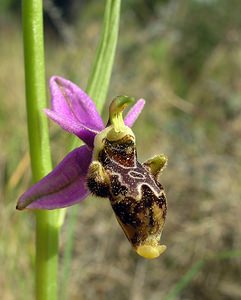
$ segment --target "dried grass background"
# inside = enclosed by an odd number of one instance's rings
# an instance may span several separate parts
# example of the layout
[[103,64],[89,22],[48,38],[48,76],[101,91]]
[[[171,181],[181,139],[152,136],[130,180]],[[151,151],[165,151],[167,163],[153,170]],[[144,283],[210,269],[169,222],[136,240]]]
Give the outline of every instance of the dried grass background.
[[[222,28],[222,36],[200,59],[200,64],[191,65],[198,50],[191,32],[191,19],[186,19],[186,28],[182,28],[187,11],[181,11],[176,1],[169,1],[169,5],[158,11],[155,18],[142,27],[138,27],[132,14],[126,13],[122,18],[117,56],[108,99],[120,94],[146,98],[146,107],[134,127],[137,138],[139,159],[143,161],[157,153],[165,153],[169,158],[168,166],[159,179],[166,188],[169,206],[167,220],[161,241],[168,246],[166,253],[152,261],[144,260],[133,252],[114,216],[107,199],[89,198],[78,206],[78,220],[74,230],[74,248],[68,284],[69,299],[100,299],[133,300],[180,299],[235,300],[241,299],[241,255],[231,254],[241,252],[241,201],[241,142],[241,51],[240,26],[230,19]],[[30,184],[31,179],[29,162],[24,94],[23,60],[20,21],[6,16],[1,18],[0,77],[0,133],[1,137],[0,172],[0,281],[1,299],[33,299],[34,231],[34,217],[28,212],[15,212],[16,199]],[[66,43],[58,39],[52,31],[48,30],[46,42],[47,76],[58,74],[71,79],[84,88],[88,77],[91,62],[98,38],[101,16],[93,20],[92,13],[96,13],[94,3],[89,10],[89,17],[84,16],[70,31],[70,42]],[[56,164],[66,153],[66,143],[70,138],[54,124],[50,124],[53,158]],[[193,267],[204,259],[205,263],[185,287],[181,289],[174,298],[167,297]],[[61,236],[60,259],[62,263],[68,232],[68,214]],[[170,16],[176,15],[176,22],[170,22]],[[218,32],[219,24],[213,20],[216,27]],[[64,276],[61,266],[60,279]]]

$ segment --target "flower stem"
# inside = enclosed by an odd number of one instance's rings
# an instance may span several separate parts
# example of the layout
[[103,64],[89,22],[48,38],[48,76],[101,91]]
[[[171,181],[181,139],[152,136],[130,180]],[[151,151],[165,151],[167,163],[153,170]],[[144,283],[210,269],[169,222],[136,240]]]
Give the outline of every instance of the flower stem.
[[[25,82],[27,114],[29,142],[33,180],[36,182],[52,170],[47,120],[42,111],[46,104],[45,68],[44,59],[43,24],[43,17],[42,0],[22,0],[23,37],[24,49],[25,75]],[[52,300],[57,299],[57,275],[58,253],[59,211],[38,211],[36,214],[36,299],[41,300]]]
[[106,0],[105,12],[104,16],[103,25],[101,36],[97,49],[95,59],[91,71],[88,82],[86,91],[88,94],[95,102],[98,110],[101,112],[105,102],[109,86],[114,60],[118,38],[119,26],[120,12],[121,0]]

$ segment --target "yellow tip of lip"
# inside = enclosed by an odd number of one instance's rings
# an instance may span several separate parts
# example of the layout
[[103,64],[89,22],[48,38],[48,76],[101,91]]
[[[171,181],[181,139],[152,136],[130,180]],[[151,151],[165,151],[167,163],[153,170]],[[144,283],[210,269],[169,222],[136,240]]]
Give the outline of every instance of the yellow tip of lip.
[[165,251],[167,247],[164,245],[153,246],[151,245],[140,245],[136,250],[137,253],[141,256],[148,259],[153,259],[158,257]]

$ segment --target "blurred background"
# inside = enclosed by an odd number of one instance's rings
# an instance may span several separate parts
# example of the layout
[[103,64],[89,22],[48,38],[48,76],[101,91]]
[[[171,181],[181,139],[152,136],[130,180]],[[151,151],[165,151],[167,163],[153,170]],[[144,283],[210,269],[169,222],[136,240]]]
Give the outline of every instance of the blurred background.
[[[124,0],[122,6],[119,42],[107,104],[115,95],[124,94],[146,99],[146,107],[134,127],[137,138],[139,160],[143,161],[158,153],[165,153],[169,158],[169,164],[159,179],[166,189],[169,206],[167,220],[161,241],[169,248],[160,258],[151,261],[145,260],[134,253],[116,220],[107,199],[89,198],[80,205],[70,209],[60,238],[60,267],[59,278],[61,287],[59,299],[106,299],[127,300],[185,299],[230,300],[241,299],[241,201],[241,144],[239,140],[241,136],[241,0]],[[8,300],[16,299],[33,300],[34,282],[34,215],[28,212],[17,212],[15,206],[17,197],[31,185],[31,177],[28,150],[24,89],[24,80],[20,2],[16,0],[2,0],[0,4],[0,29],[1,35],[0,58],[0,134],[1,138],[0,165],[0,289],[1,299]],[[44,4],[45,20],[46,68],[47,76],[60,75],[72,80],[84,89],[86,84],[99,36],[104,10],[105,1],[61,1],[45,0]],[[70,137],[51,122],[50,127],[53,160],[55,164],[61,160],[67,152],[66,144]]]

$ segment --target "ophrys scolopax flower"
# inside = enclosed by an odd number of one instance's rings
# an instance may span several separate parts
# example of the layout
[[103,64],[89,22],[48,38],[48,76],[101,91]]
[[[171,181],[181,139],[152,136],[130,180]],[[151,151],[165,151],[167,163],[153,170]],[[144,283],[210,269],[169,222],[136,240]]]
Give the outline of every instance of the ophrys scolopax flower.
[[141,165],[137,159],[136,146],[134,133],[130,128],[138,117],[144,105],[144,100],[140,99],[132,108],[123,121],[122,113],[126,106],[133,102],[132,98],[125,96],[119,96],[112,101],[109,111],[109,120],[106,127],[97,111],[93,101],[77,86],[71,82],[60,77],[55,76],[50,79],[50,88],[52,99],[52,110],[46,109],[45,113],[65,130],[76,135],[87,144],[70,152],[58,166],[49,174],[33,186],[19,198],[17,209],[27,208],[34,209],[51,209],[60,208],[72,205],[86,198],[91,191],[95,196],[108,197],[117,218],[125,234],[138,254],[147,258],[157,258],[167,247],[159,244],[166,214],[166,199],[164,191],[158,180],[159,173],[165,167],[167,160],[164,155],[158,155]]

